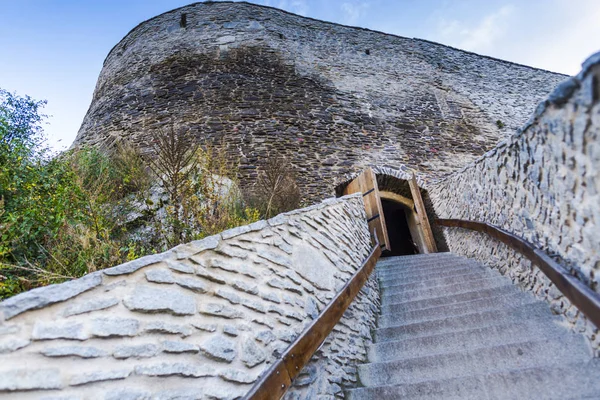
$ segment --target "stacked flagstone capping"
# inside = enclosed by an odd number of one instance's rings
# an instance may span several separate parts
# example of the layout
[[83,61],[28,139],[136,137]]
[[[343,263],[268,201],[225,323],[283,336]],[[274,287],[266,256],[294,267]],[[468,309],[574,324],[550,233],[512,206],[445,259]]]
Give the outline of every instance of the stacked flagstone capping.
[[[561,83],[547,99],[539,105],[535,113],[525,127],[477,161],[429,188],[429,192],[438,217],[466,219],[487,222],[519,235],[556,258],[565,268],[598,293],[600,280],[600,52],[586,60],[580,74]],[[556,313],[563,314],[574,330],[586,333],[594,348],[598,350],[600,346],[598,331],[549,281],[539,270],[513,251],[484,235],[455,228],[445,228],[445,238],[451,251],[478,259],[512,278],[514,282],[546,299]]]
[[188,130],[198,142],[224,144],[231,160],[239,160],[242,184],[250,190],[260,168],[272,154],[284,155],[290,160],[306,200],[316,201],[332,195],[335,179],[344,174],[361,171],[369,164],[405,171],[413,170],[425,178],[438,178],[476,159],[525,122],[535,107],[566,76],[459,50],[439,44],[306,18],[273,8],[240,2],[195,3],[173,10],[143,22],[126,35],[108,54],[97,82],[92,101],[74,145],[104,146],[125,139],[145,151],[151,151],[151,142],[158,131],[174,126],[178,132]]
[[[0,303],[0,397],[24,399],[160,399],[187,398],[233,399],[242,397],[257,379],[319,313],[365,260],[371,248],[363,201],[359,194],[336,199],[329,199],[317,205],[237,228],[177,247],[165,253],[145,257],[65,283],[32,290]],[[342,386],[356,383],[355,365],[364,359],[379,304],[378,288],[374,278],[365,287],[289,392],[288,398],[340,398]]]

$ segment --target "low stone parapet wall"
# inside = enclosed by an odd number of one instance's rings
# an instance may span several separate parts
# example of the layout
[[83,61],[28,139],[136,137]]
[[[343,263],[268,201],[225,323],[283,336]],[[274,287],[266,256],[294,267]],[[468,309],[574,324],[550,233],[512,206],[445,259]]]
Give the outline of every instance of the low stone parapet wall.
[[[145,257],[65,283],[32,290],[0,303],[0,394],[22,399],[54,398],[143,399],[199,398],[234,399],[244,395],[258,378],[324,307],[359,267],[372,248],[361,195],[325,200],[317,205],[237,228],[154,255]],[[341,385],[356,382],[355,364],[364,359],[380,300],[376,284],[373,279],[363,290],[288,394],[288,398],[326,398],[341,394]]]
[[[535,113],[525,127],[477,161],[429,188],[429,194],[439,218],[455,218],[487,222],[519,235],[551,255],[568,270],[599,293],[600,270],[600,52],[586,61],[580,74],[561,83],[547,99],[539,105]],[[585,333],[597,350],[600,346],[598,331],[554,286],[539,269],[505,246],[485,235],[456,228],[445,228],[445,238],[450,250],[456,253],[477,258],[512,278],[514,282],[546,299],[556,313],[563,314],[573,329]]]

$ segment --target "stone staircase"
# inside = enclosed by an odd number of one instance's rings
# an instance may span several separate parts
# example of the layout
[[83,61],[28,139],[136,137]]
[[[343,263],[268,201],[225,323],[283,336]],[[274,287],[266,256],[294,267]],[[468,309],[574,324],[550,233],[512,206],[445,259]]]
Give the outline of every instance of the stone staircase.
[[532,294],[520,291],[508,278],[474,261],[448,253],[396,257],[383,259],[378,264],[376,270],[382,292],[382,306],[374,343],[368,351],[368,363],[358,366],[361,387],[346,391],[349,400],[367,399],[567,399],[600,398],[600,360],[594,359],[584,337],[574,333],[561,325],[562,318],[552,314],[548,304],[535,298]]

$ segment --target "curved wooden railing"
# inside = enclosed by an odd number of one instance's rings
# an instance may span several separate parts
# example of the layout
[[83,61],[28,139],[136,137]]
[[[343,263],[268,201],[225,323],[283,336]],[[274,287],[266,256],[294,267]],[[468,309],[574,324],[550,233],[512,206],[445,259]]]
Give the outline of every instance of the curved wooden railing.
[[524,239],[493,225],[481,222],[456,219],[439,219],[435,222],[441,226],[462,228],[485,233],[524,255],[541,270],[566,297],[592,322],[598,327],[600,327],[600,296],[590,288],[574,276],[569,274],[567,271],[543,251],[535,247]]
[[341,290],[324,309],[288,348],[285,352],[262,376],[244,398],[248,400],[256,400],[279,399],[284,395],[291,385],[294,379],[302,370],[322,344],[369,278],[382,251],[376,234],[375,239],[375,244],[366,260]]

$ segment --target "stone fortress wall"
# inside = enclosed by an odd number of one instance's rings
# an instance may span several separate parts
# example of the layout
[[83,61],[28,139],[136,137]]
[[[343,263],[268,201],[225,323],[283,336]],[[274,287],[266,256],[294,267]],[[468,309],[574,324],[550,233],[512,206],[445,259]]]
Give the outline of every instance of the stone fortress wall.
[[214,2],[193,4],[160,15],[138,25],[114,47],[106,59],[95,89],[93,99],[74,145],[109,145],[116,140],[126,139],[146,150],[158,130],[171,126],[189,130],[200,141],[227,145],[230,157],[240,161],[242,183],[250,187],[256,176],[258,166],[275,153],[287,156],[294,166],[305,200],[314,201],[333,195],[336,178],[375,165],[400,171],[414,170],[424,180],[440,177],[472,161],[524,123],[535,107],[565,76],[455,49],[427,41],[407,38],[305,18],[272,8],[245,3]]
[[[522,129],[475,162],[430,187],[429,193],[438,217],[464,219],[487,222],[519,235],[551,255],[568,270],[596,292],[600,292],[600,52],[586,61],[580,74],[560,84],[549,97],[538,106],[533,116]],[[444,228],[446,242],[452,252],[478,259],[512,278],[513,282],[547,300],[556,313],[563,314],[573,330],[586,333],[596,351],[600,348],[598,329],[581,314],[551,283],[540,270],[515,252],[485,235],[456,228]]]
[[[230,399],[242,397],[257,379],[338,292],[367,257],[372,247],[361,195],[354,195],[336,199],[330,199],[314,206],[223,232],[218,235],[177,247],[165,253],[145,257],[65,283],[36,289],[0,302],[0,397],[20,399],[58,398],[81,399],[150,399],[195,398]],[[330,398],[341,395],[341,385],[352,386],[357,383],[355,365],[364,359],[379,308],[379,292],[376,280],[372,278],[296,381],[286,398]]]

